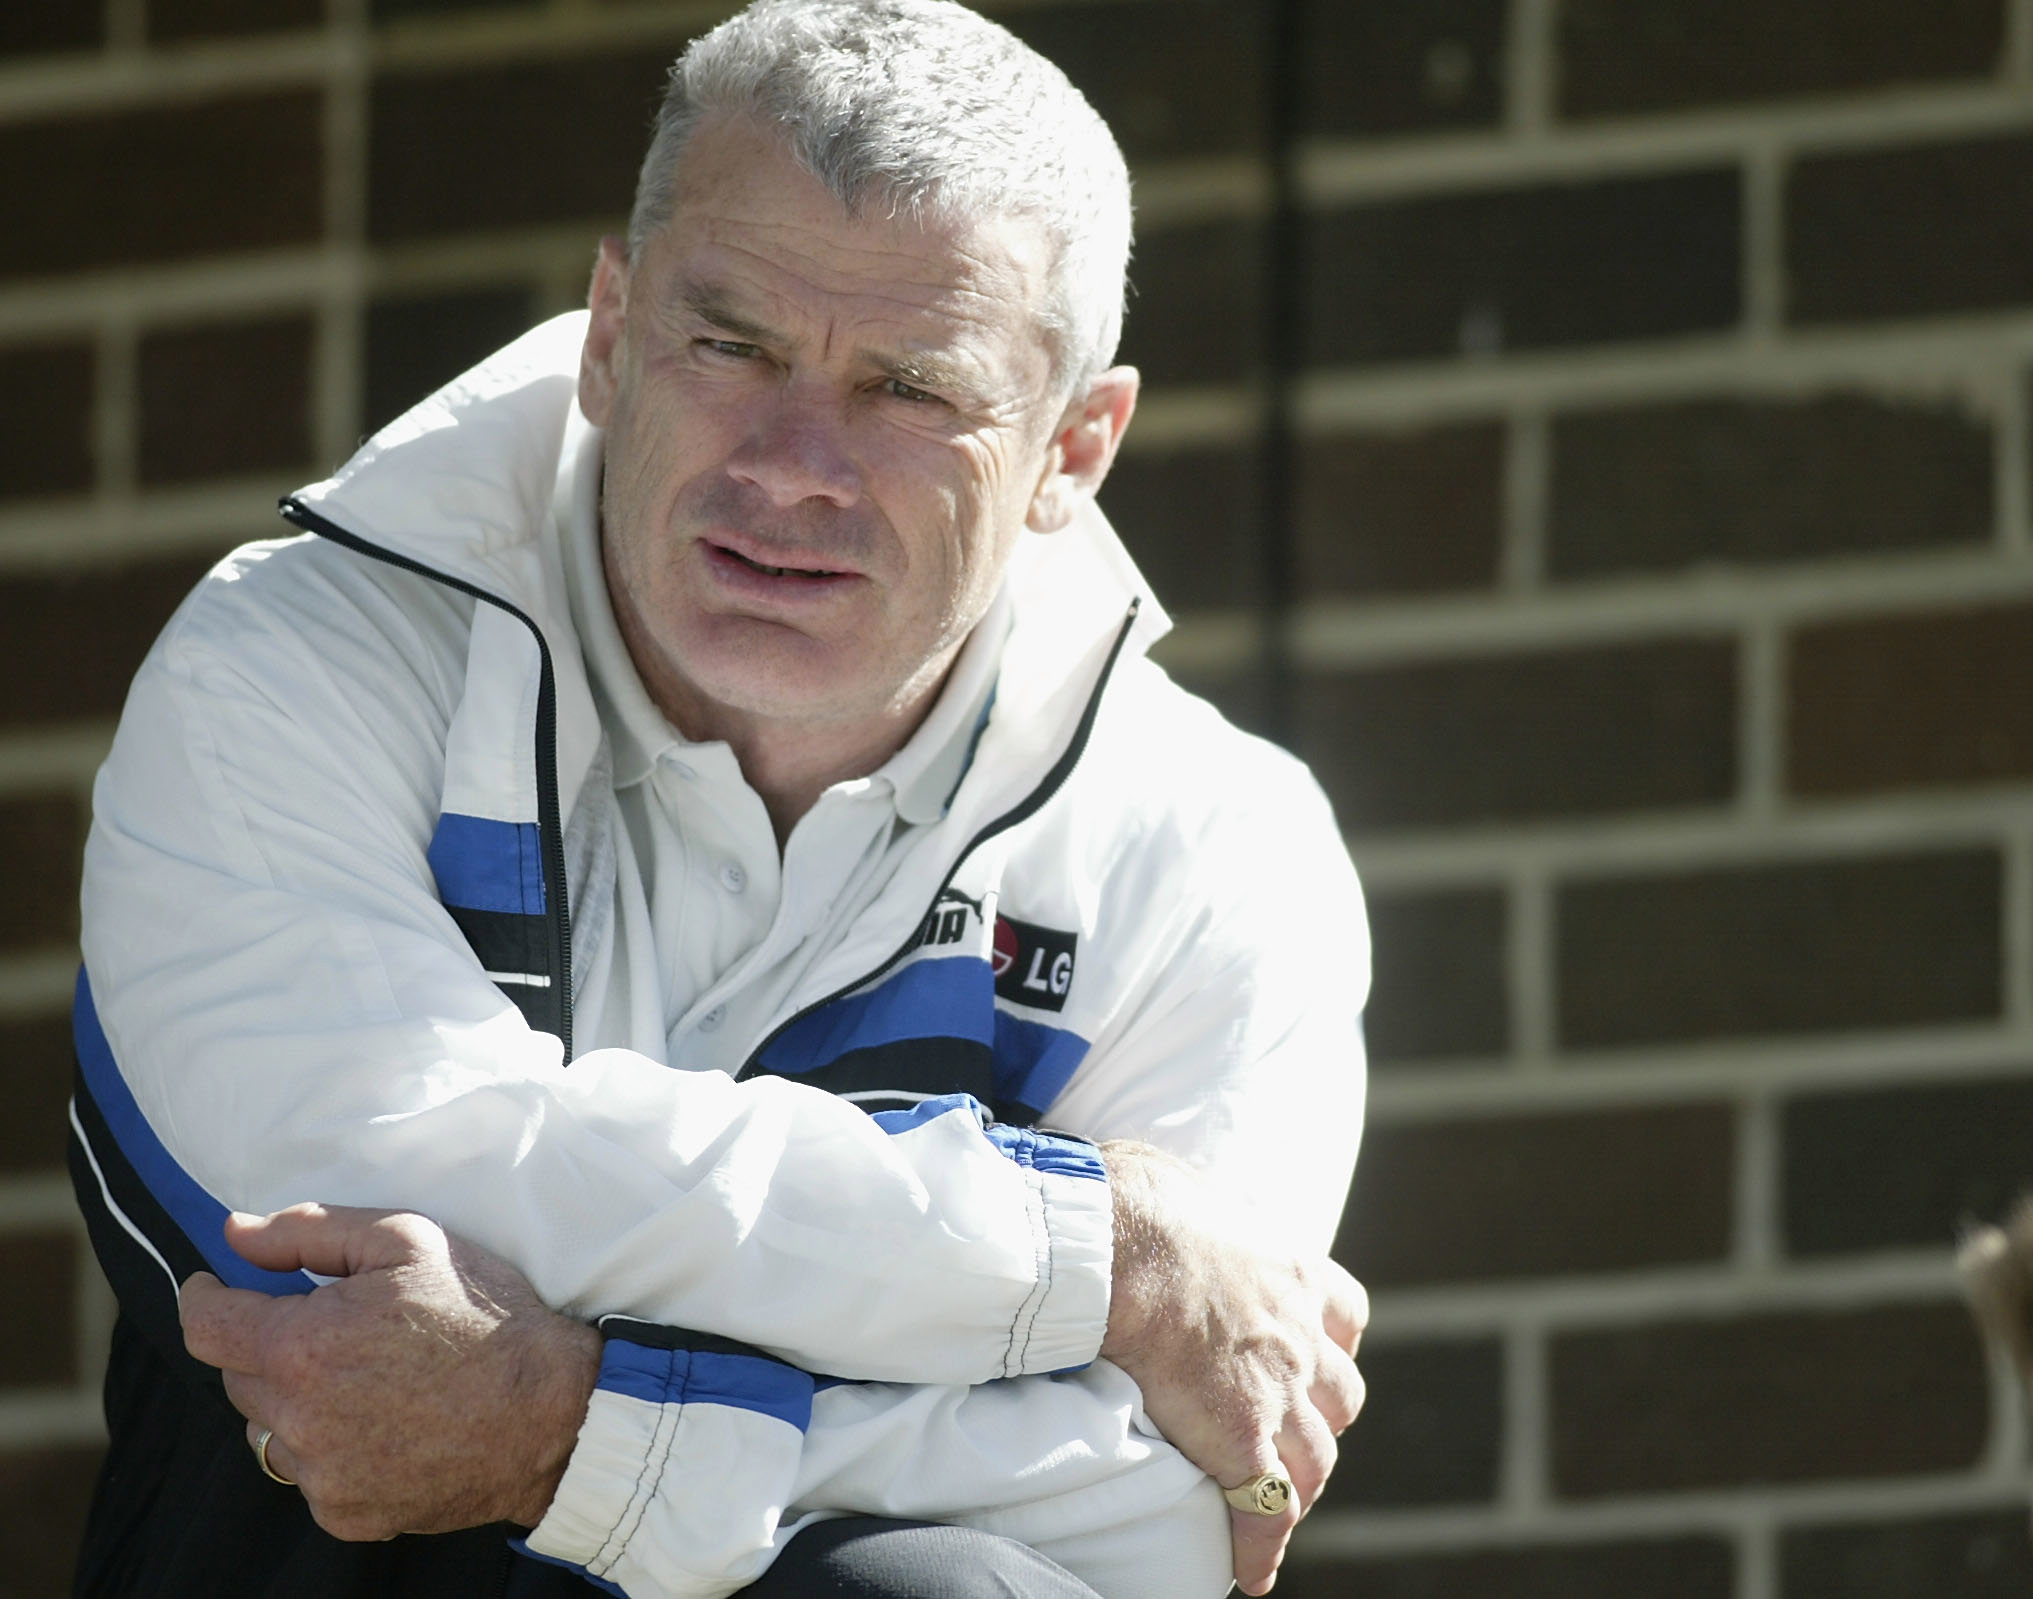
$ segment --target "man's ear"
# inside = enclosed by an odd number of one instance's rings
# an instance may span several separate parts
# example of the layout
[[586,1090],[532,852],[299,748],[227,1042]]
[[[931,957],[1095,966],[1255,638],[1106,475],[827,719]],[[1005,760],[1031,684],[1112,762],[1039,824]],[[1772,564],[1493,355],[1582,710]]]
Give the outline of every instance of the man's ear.
[[589,294],[590,321],[582,351],[578,387],[579,407],[595,426],[605,427],[611,418],[618,389],[622,338],[626,314],[629,267],[625,241],[617,235],[603,236]]
[[1081,503],[1094,495],[1107,474],[1135,408],[1141,378],[1135,367],[1119,366],[1102,373],[1068,403],[1048,450],[1045,468],[1027,510],[1026,525],[1034,532],[1053,533],[1068,524]]

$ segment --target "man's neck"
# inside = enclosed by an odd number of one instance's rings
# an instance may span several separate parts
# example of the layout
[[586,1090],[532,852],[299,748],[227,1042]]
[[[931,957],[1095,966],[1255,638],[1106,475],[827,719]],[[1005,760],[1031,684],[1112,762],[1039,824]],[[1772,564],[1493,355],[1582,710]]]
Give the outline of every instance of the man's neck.
[[909,740],[936,701],[946,674],[942,670],[923,691],[904,705],[877,718],[792,721],[690,702],[690,696],[661,692],[645,675],[645,682],[666,718],[687,738],[696,742],[723,741],[729,745],[747,782],[763,800],[781,850],[798,822],[832,785],[876,772]]
[[831,785],[874,773],[904,746],[935,705],[959,652],[958,645],[928,665],[889,706],[868,714],[790,718],[770,715],[712,701],[683,680],[658,654],[627,603],[616,603],[612,609],[624,644],[649,697],[669,723],[692,742],[726,742],[735,756],[745,779],[764,802],[781,850],[797,823]]

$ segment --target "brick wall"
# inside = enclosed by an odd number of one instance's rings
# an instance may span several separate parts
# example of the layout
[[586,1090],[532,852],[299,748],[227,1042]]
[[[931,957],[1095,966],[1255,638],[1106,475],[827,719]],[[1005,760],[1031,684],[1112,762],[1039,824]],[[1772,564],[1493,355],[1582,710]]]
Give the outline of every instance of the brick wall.
[[[1306,753],[1332,791],[1371,889],[1378,953],[1372,1130],[1340,1247],[1375,1290],[1368,1411],[1280,1589],[1293,1595],[1777,1598],[2024,1594],[2026,1428],[1956,1302],[1946,1248],[1960,1217],[1995,1215],[2033,1169],[2033,0],[1008,0],[995,10],[1067,66],[1115,124],[1138,175],[1141,236],[1127,346],[1151,388],[1107,503],[1181,620],[1173,669]],[[0,946],[0,1068],[14,1080],[0,1168],[0,1561],[26,1599],[59,1591],[99,1435],[93,1386],[110,1315],[59,1174],[80,817],[128,673],[181,590],[220,548],[272,530],[272,499],[500,338],[581,297],[593,233],[618,223],[661,65],[720,5],[618,0],[10,0],[0,13],[0,427],[0,652],[16,690],[0,713],[0,845],[15,894]]]

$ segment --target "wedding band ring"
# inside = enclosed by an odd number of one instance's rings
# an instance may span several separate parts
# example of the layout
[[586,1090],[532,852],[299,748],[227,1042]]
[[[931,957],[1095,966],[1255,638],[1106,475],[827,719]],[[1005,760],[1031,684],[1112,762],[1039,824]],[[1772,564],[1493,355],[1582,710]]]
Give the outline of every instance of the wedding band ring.
[[295,1480],[282,1476],[271,1467],[268,1458],[268,1449],[275,1435],[272,1428],[264,1428],[255,1441],[254,1451],[258,1465],[263,1474],[273,1481],[284,1486],[296,1486]]
[[1292,1501],[1294,1492],[1292,1482],[1280,1472],[1272,1471],[1260,1474],[1237,1486],[1223,1490],[1223,1496],[1231,1507],[1242,1512],[1255,1515],[1272,1516],[1282,1515]]

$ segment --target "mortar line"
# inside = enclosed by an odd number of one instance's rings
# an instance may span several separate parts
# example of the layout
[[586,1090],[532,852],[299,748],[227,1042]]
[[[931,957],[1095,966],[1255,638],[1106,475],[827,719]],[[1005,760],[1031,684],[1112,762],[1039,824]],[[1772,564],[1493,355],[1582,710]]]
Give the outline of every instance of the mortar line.
[[1777,1528],[1772,1513],[1765,1506],[1753,1504],[1742,1513],[1736,1532],[1737,1584],[1734,1599],[1780,1599],[1780,1581]]
[[1500,534],[1498,583],[1503,591],[1523,595],[1537,590],[1543,582],[1550,511],[1551,431],[1544,407],[1527,400],[1512,409],[1506,430],[1501,485],[1502,524]]
[[1556,651],[1669,638],[1702,639],[1736,646],[1746,628],[1926,611],[1943,607],[1987,607],[2033,598],[2033,568],[1980,547],[1945,555],[1868,553],[1752,572],[1633,576],[1541,591],[1526,604],[1508,596],[1485,594],[1396,602],[1316,602],[1300,607],[1294,619],[1295,648],[1303,661],[1319,671],[1344,671],[1438,659],[1478,659],[1540,649]]
[[[1695,112],[1558,123],[1550,114],[1536,124],[1508,116],[1503,134],[1451,134],[1393,140],[1317,139],[1305,145],[1300,190],[1310,205],[1326,208],[1399,196],[1446,193],[1721,165],[1740,161],[1760,143],[1770,142],[1797,158],[1909,142],[1935,142],[2018,130],[2033,122],[2033,111],[2017,84],[1990,83],[1973,86],[1927,87]],[[1551,0],[1513,0],[1514,11],[1539,11]],[[1548,109],[1558,90],[1548,87]]]
[[1505,130],[1514,142],[1536,143],[1545,136],[1552,121],[1556,99],[1553,0],[1510,0],[1506,19],[1504,106]]
[[2023,84],[2033,79],[2033,0],[2010,0],[2006,15],[2004,48],[2001,61],[2002,75],[2008,83]]
[[74,1288],[75,1344],[78,1379],[76,1388],[86,1400],[96,1400],[110,1356],[112,1333],[118,1314],[118,1305],[92,1250],[81,1218],[73,1228],[78,1261],[77,1279]]
[[1785,654],[1781,624],[1767,614],[1750,620],[1744,627],[1738,644],[1738,813],[1749,823],[1769,821],[1784,808],[1785,741],[1787,725]]
[[1542,1512],[1548,1500],[1548,1420],[1546,1340],[1544,1328],[1533,1320],[1514,1322],[1506,1331],[1502,1342],[1503,1395],[1500,1473],[1495,1506],[1506,1519],[1526,1524]]
[[1994,493],[1997,543],[2002,550],[2015,559],[2033,556],[2033,397],[2033,370],[2015,366],[2003,373],[1994,399]]
[[324,248],[329,264],[318,300],[316,380],[313,395],[313,438],[319,467],[332,468],[349,456],[358,443],[363,383],[361,363],[367,197],[369,19],[366,0],[327,0],[330,61],[324,96],[326,237]]
[[2002,997],[2004,1018],[2009,1025],[2022,1029],[2033,1027],[2033,827],[2023,824],[2010,828],[2000,841],[2003,855],[2001,958],[2004,964]]
[[1772,1094],[1764,1085],[1753,1083],[1744,1087],[1736,1106],[1736,1168],[1733,1175],[1734,1241],[1732,1259],[1737,1269],[1749,1274],[1766,1274],[1781,1264],[1781,1224],[1783,1144],[1778,1107]]
[[1552,874],[1545,862],[1522,863],[1508,875],[1506,960],[1509,1054],[1518,1069],[1536,1074],[1552,1068],[1556,1054],[1556,938]]
[[1767,346],[1778,341],[1784,328],[1786,285],[1783,209],[1785,157],[1776,139],[1767,136],[1751,145],[1742,164],[1742,263],[1744,295],[1743,326],[1750,341]]
[[106,0],[105,13],[107,48],[108,55],[116,57],[138,55],[146,52],[146,0]]
[[1785,1271],[1750,1278],[1728,1259],[1697,1268],[1657,1269],[1633,1277],[1587,1275],[1487,1284],[1473,1288],[1379,1291],[1372,1300],[1375,1325],[1388,1328],[1393,1343],[1489,1336],[1528,1323],[1550,1334],[1564,1328],[1607,1331],[1668,1321],[1698,1323],[1793,1314],[1869,1315],[1889,1305],[1930,1306],[1963,1314],[1962,1297],[1951,1252],[1945,1247],[1840,1264],[1796,1263]]
[[1546,1547],[1624,1537],[1653,1538],[1693,1534],[1734,1538],[1760,1515],[1789,1523],[1823,1521],[1857,1525],[1896,1516],[1968,1512],[2026,1514],[2023,1482],[2013,1492],[1988,1479],[1958,1473],[1953,1476],[1790,1485],[1759,1484],[1737,1489],[1684,1492],[1548,1506],[1534,1526],[1520,1530],[1501,1510],[1488,1507],[1428,1509],[1387,1512],[1322,1510],[1307,1518],[1303,1556],[1307,1560],[1427,1553],[1457,1553],[1471,1549],[1523,1545]]

